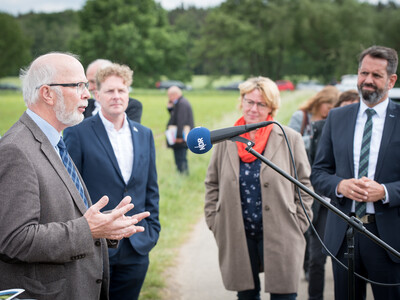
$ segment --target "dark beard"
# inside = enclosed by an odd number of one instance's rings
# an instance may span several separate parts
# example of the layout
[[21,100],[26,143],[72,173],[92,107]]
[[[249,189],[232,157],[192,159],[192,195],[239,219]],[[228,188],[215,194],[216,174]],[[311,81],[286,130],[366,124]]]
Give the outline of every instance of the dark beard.
[[[387,91],[387,87],[386,85],[384,89],[378,89],[375,85],[369,84],[360,84],[362,85],[358,85],[358,90],[361,94],[364,101],[371,105],[374,105],[378,103],[386,93]],[[363,90],[362,88],[365,86],[371,87],[375,89],[375,91]]]

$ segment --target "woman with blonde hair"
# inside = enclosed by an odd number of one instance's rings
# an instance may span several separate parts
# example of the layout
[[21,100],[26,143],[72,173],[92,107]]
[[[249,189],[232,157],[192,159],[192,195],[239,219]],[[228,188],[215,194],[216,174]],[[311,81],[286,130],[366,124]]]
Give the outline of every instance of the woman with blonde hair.
[[[208,169],[205,182],[205,209],[206,223],[214,235],[219,251],[219,263],[224,285],[227,290],[237,291],[238,299],[260,299],[261,287],[259,273],[264,271],[265,275],[264,287],[266,292],[271,294],[271,299],[296,299],[305,249],[304,233],[309,225],[293,184],[245,150],[246,145],[238,142],[224,141],[215,145]],[[242,117],[236,121],[235,126],[273,120],[280,105],[280,95],[276,84],[267,77],[250,78],[239,86]],[[244,138],[251,140],[255,143],[253,149],[294,177],[294,169],[283,133],[277,125],[270,125],[244,134]],[[283,126],[292,149],[299,181],[311,188],[309,179],[310,169],[305,149],[300,135],[290,128]],[[301,191],[304,205],[308,214],[312,215],[311,209],[312,197]]]
[[303,137],[304,142],[307,152],[309,151],[310,147],[310,140],[312,136],[312,122],[318,121],[324,119],[326,119],[331,108],[333,108],[339,97],[340,91],[336,87],[332,86],[326,86],[320,91],[303,104],[300,106],[299,110],[295,112],[292,116],[288,126],[299,132]]

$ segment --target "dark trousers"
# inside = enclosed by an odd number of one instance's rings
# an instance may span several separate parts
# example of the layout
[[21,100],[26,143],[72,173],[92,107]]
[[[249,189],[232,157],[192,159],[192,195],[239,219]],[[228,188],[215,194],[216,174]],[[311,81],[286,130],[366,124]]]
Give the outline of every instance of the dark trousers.
[[[308,269],[309,274],[308,291],[309,300],[322,300],[323,298],[324,286],[325,272],[326,254],[322,252],[323,247],[320,241],[314,232],[310,229],[309,243],[309,247],[310,253]],[[324,235],[326,221],[327,215],[327,208],[320,206],[318,212],[318,217],[313,224],[318,234],[322,239]]]
[[187,148],[185,147],[176,147],[178,148],[173,148],[175,161],[178,171],[181,173],[187,174],[188,172],[187,152]]
[[[400,264],[394,263],[389,257],[388,253],[368,238],[357,231],[355,233],[355,271],[359,274],[373,281],[385,283],[400,283]],[[342,267],[332,258],[332,263],[334,276],[335,290],[335,300],[344,300],[348,299],[348,271]],[[396,300],[400,299],[400,286],[392,287],[373,285],[371,286],[375,300]],[[356,276],[355,279],[355,300],[364,300],[366,296],[366,282]],[[337,258],[347,266],[348,265],[347,258],[344,258],[344,253],[347,252],[347,243],[345,239],[338,253]],[[377,230],[376,223],[372,223],[363,225],[371,232],[379,237]]]
[[134,300],[139,298],[140,291],[146,275],[149,264],[149,260],[148,255],[140,255],[134,250],[128,239],[121,239],[118,250],[110,249],[110,300],[119,300],[121,299]]
[[[250,259],[255,288],[251,290],[239,291],[237,294],[238,300],[260,300],[260,293],[261,289],[259,276],[260,270],[264,263],[263,258],[263,238],[256,238],[250,237],[246,235],[247,244],[250,257]],[[270,297],[271,300],[296,300],[297,294],[293,294],[271,294]]]
[[304,255],[303,269],[304,271],[306,281],[310,280],[309,279],[309,272],[308,267],[309,269],[310,251],[310,229],[309,229],[304,233],[304,237],[306,241],[306,247]]

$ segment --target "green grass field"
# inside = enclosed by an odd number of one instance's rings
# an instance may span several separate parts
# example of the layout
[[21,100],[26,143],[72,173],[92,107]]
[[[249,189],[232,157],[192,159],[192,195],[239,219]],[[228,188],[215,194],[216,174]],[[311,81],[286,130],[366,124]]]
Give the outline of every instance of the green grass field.
[[[189,152],[188,156],[190,176],[181,176],[175,169],[172,150],[166,148],[164,133],[165,127],[168,120],[168,113],[166,109],[166,91],[135,89],[132,95],[143,103],[143,109],[142,124],[152,129],[155,137],[157,166],[160,195],[160,220],[162,228],[159,241],[150,255],[150,266],[141,295],[141,299],[162,299],[162,292],[165,285],[168,268],[176,263],[175,259],[180,245],[186,240],[193,226],[199,219],[203,212],[204,190],[204,179],[211,151],[203,155],[196,155]],[[184,94],[192,104],[196,126],[202,126],[212,129],[231,126],[241,114],[237,111],[238,101],[238,92],[232,91],[217,91],[213,89],[194,89],[190,91],[185,91]],[[4,134],[26,109],[20,92],[0,92],[0,135]],[[315,92],[307,91],[282,92],[282,103],[276,119],[283,124],[287,124],[292,113],[298,108],[299,104],[309,98]],[[200,78],[203,82],[208,79]]]

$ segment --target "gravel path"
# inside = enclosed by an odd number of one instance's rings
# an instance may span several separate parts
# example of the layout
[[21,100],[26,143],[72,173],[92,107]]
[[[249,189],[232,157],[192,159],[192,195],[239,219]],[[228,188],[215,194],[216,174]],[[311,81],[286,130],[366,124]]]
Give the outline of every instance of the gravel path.
[[[236,299],[236,292],[229,291],[225,290],[220,273],[218,263],[217,247],[211,231],[208,230],[203,217],[195,226],[191,235],[187,242],[182,246],[176,259],[176,265],[167,272],[168,279],[167,284],[168,287],[164,295],[164,300],[217,300]],[[329,300],[333,299],[333,282],[330,259],[329,258],[326,267],[327,269],[326,274],[324,299]],[[307,282],[302,278],[300,283],[300,287],[298,293],[298,300],[307,300]],[[269,300],[269,294],[262,293],[262,300]],[[369,288],[367,300],[373,299]],[[261,274],[261,282],[263,282],[263,274]]]

